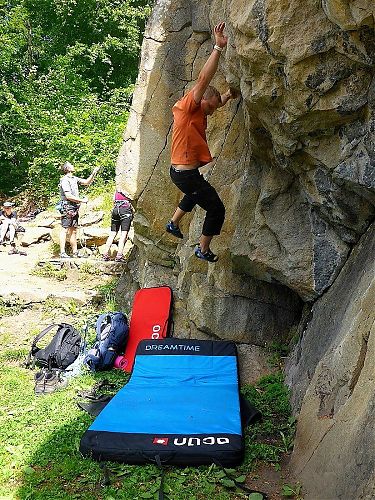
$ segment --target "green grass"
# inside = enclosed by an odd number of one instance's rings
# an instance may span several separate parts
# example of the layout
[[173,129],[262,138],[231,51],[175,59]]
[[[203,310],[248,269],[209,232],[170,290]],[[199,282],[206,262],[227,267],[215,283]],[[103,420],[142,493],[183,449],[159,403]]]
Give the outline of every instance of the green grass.
[[[14,349],[1,354],[0,385],[7,389],[2,399],[0,415],[0,460],[2,464],[0,471],[0,498],[13,498],[42,500],[79,498],[83,499],[112,499],[135,500],[145,498],[156,498],[160,477],[159,472],[155,466],[134,466],[109,464],[112,485],[102,487],[103,474],[96,462],[82,457],[78,450],[80,438],[92,421],[91,417],[78,409],[75,400],[77,389],[91,387],[101,376],[85,375],[73,380],[65,390],[47,396],[35,397],[33,393],[33,373],[17,365],[27,352]],[[248,387],[243,391],[252,397],[254,404],[263,411],[265,421],[250,428],[246,435],[246,462],[233,473],[237,477],[252,471],[259,460],[277,464],[286,450],[280,432],[293,434],[293,425],[290,421],[287,394],[280,376],[272,376],[262,380],[256,388]],[[245,498],[233,488],[218,468],[201,466],[196,468],[167,468],[165,490],[169,495],[170,500],[201,500],[214,499],[222,500]],[[104,375],[120,387],[126,382],[126,375],[116,370]]]
[[246,449],[245,464],[251,467],[255,461],[262,461],[269,462],[273,464],[279,464],[281,458],[284,453],[289,453],[292,447],[296,421],[291,415],[291,410],[289,402],[289,392],[283,381],[283,376],[281,372],[264,377],[260,380],[256,386],[252,386],[248,385],[243,388],[242,393],[257,409],[261,411],[263,417],[261,422],[249,427],[246,432]]
[[31,271],[31,274],[36,276],[49,278],[60,281],[63,281],[67,279],[67,270],[64,268],[59,269],[53,264],[49,262],[45,262],[42,267],[38,265]]
[[79,269],[79,273],[81,277],[85,277],[87,278],[93,276],[99,276],[101,275],[101,271],[98,267],[91,263],[87,262],[82,262],[80,265]]
[[10,295],[8,298],[0,297],[0,317],[17,315],[26,307],[22,301],[18,297],[14,295]]
[[117,299],[116,290],[119,282],[119,278],[114,278],[101,285],[96,287],[98,294],[97,301],[99,305],[107,311],[112,311],[121,310],[120,306]]

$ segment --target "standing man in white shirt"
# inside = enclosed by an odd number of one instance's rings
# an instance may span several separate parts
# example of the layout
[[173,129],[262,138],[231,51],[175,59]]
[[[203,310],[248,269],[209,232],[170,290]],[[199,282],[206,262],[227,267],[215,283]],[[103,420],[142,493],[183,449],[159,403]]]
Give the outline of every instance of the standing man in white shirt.
[[70,163],[66,162],[62,165],[61,169],[64,174],[59,184],[62,206],[62,214],[61,221],[62,227],[60,235],[60,258],[65,259],[70,257],[66,252],[66,242],[68,238],[73,252],[73,257],[78,257],[77,240],[77,233],[79,214],[79,208],[81,203],[87,203],[88,197],[80,198],[78,184],[89,186],[92,182],[100,167],[96,167],[88,178],[84,179],[74,176],[75,167]]

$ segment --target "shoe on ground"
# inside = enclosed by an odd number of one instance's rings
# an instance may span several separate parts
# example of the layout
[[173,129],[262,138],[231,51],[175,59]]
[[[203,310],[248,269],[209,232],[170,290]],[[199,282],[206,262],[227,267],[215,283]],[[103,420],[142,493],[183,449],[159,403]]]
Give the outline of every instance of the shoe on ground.
[[65,388],[67,385],[67,380],[63,377],[62,376],[60,371],[58,370],[50,370],[52,371],[47,371],[44,378],[44,389],[43,393],[45,394],[49,394],[58,390]]
[[166,231],[176,237],[182,239],[183,237],[183,235],[177,225],[176,227],[172,221],[169,221],[166,225]]
[[63,252],[61,253],[60,254],[60,259],[69,259],[71,258],[67,253]]
[[106,262],[111,260],[110,257],[111,256],[107,253],[103,255],[102,258],[103,261],[107,261]]
[[122,254],[118,254],[115,259],[115,262],[118,263],[125,263],[127,262],[125,258]]
[[44,385],[45,371],[38,371],[35,375],[35,385],[34,389],[35,395],[40,395],[44,394]]
[[27,256],[27,253],[25,251],[20,250],[19,249],[18,254],[22,256]]
[[80,254],[77,252],[79,251],[75,252],[72,254],[72,258],[82,258]]
[[202,252],[199,246],[195,249],[195,256],[200,259],[205,260],[209,262],[217,262],[218,260],[218,256],[216,255],[210,250],[204,253]]
[[8,251],[8,255],[18,254],[19,252],[15,246],[12,246],[9,252]]

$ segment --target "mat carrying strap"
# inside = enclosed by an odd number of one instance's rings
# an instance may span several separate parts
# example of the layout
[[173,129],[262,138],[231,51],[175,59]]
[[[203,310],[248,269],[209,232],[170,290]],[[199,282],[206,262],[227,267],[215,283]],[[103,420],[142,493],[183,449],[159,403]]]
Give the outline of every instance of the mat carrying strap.
[[160,483],[158,495],[158,500],[169,500],[164,495],[164,482],[165,472],[159,455],[155,455],[155,460],[156,464],[160,470]]
[[102,392],[100,393],[99,391],[107,390],[111,390],[115,389],[115,384],[109,383],[107,379],[105,379],[97,383],[96,383],[92,389],[87,391],[80,391],[76,394],[78,399],[76,402],[78,407],[94,417],[98,416],[99,414],[111,399],[112,399],[113,395]]
[[61,326],[60,324],[56,323],[57,324],[52,324],[48,326],[37,335],[34,339],[32,343],[31,349],[23,366],[28,369],[31,365],[32,370],[33,369],[35,368],[35,361],[36,361],[34,356],[37,351],[38,351],[37,344],[45,335],[55,327],[57,326]]
[[103,478],[102,483],[101,481],[102,486],[109,486],[111,483],[110,479],[110,475],[109,470],[105,462],[101,462],[99,465],[99,466],[103,473]]

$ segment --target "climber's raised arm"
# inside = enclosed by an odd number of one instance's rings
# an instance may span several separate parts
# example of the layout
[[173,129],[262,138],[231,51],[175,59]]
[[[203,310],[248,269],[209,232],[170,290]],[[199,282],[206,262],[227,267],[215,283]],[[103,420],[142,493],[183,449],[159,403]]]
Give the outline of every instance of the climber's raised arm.
[[221,53],[227,45],[227,37],[223,33],[226,24],[222,22],[214,27],[215,44],[211,54],[200,72],[198,78],[197,82],[193,89],[194,101],[199,104],[205,92],[217,70],[219,60]]

